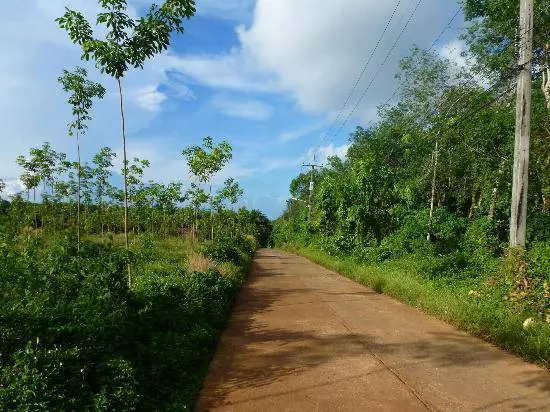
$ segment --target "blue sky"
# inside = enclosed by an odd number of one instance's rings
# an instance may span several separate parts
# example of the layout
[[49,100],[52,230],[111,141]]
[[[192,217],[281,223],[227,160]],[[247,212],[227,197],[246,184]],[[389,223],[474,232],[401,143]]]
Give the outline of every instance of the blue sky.
[[[228,140],[235,150],[232,162],[217,178],[217,183],[234,176],[246,191],[241,204],[260,209],[272,218],[280,214],[289,195],[288,186],[291,179],[301,171],[301,164],[316,154],[321,161],[329,155],[345,155],[349,134],[355,127],[376,119],[376,107],[390,96],[397,85],[394,77],[399,59],[407,54],[413,44],[428,48],[459,7],[454,1],[424,0],[387,63],[340,133],[335,135],[340,123],[327,134],[330,125],[337,115],[396,5],[397,11],[379,48],[344,113],[345,118],[371,80],[417,2],[412,0],[199,0],[197,16],[185,23],[185,33],[174,37],[169,50],[147,63],[144,70],[133,70],[124,80],[129,156],[149,159],[152,163],[144,178],[167,182],[175,180],[188,181],[188,173],[180,151],[186,146],[199,143],[204,136]],[[0,21],[0,116],[0,177],[7,181],[11,192],[21,190],[15,158],[45,141],[74,158],[76,144],[67,136],[66,125],[71,120],[66,98],[56,81],[62,70],[81,65],[78,51],[52,21],[62,14],[66,4],[92,17],[97,11],[97,2],[93,0],[23,0],[4,4]],[[116,87],[112,78],[102,76],[89,64],[85,64],[94,80],[102,82],[108,90],[106,98],[94,107],[94,120],[82,142],[83,159],[88,160],[105,145],[121,153]],[[460,16],[435,46],[440,53],[462,63],[460,52],[463,46],[456,38],[463,20]],[[137,16],[150,3],[146,0],[129,0],[129,12]]]

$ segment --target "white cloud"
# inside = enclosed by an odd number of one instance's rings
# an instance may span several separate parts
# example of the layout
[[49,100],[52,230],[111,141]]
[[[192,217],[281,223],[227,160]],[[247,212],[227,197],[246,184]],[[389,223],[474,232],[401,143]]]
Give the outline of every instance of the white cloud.
[[277,141],[284,143],[296,140],[302,137],[306,136],[310,134],[318,131],[324,127],[326,123],[318,123],[306,126],[290,131],[285,132],[280,134]]
[[21,192],[24,190],[24,186],[20,179],[16,178],[14,179],[8,179],[4,181],[5,185],[6,185],[4,189],[3,194],[9,197]]
[[234,48],[226,55],[209,55],[187,56],[179,56],[172,54],[166,57],[165,68],[168,69],[179,70],[200,83],[209,87],[250,92],[273,92],[278,90],[278,86],[273,77],[262,71],[258,70],[257,64],[251,59],[246,57],[241,50]]
[[468,51],[467,46],[464,41],[458,40],[453,40],[443,45],[439,52],[440,56],[450,61],[452,67],[457,73],[465,71],[470,74],[475,82],[484,87],[490,87],[490,79],[487,78],[473,70],[474,62],[474,57],[469,54]]
[[218,96],[212,100],[212,105],[223,114],[230,117],[234,117],[257,121],[261,121],[269,119],[274,114],[274,108],[258,100],[248,100],[227,98],[222,96]]
[[296,156],[294,157],[280,157],[266,158],[262,159],[262,173],[266,173],[271,172],[278,170],[295,169],[301,166],[302,163],[306,160],[306,156]]
[[166,101],[166,95],[158,91],[157,86],[150,85],[140,89],[136,91],[136,96],[137,104],[146,110],[153,112],[157,112],[160,111],[162,102]]
[[[346,98],[366,59],[369,55],[394,8],[394,2],[384,2],[377,0],[276,0],[256,0],[252,24],[248,27],[240,26],[236,29],[241,45],[222,56],[189,56],[179,59],[179,69],[201,83],[209,86],[236,90],[284,93],[293,96],[301,108],[308,113],[325,114],[339,110]],[[399,59],[408,53],[413,44],[426,47],[434,40],[448,19],[456,10],[456,3],[437,0],[425,0],[398,45],[390,59],[358,108],[358,117],[369,119],[376,115],[376,106],[387,98],[396,84],[394,77]],[[402,2],[400,7],[380,46],[350,102],[348,109],[354,107],[360,94],[371,80],[410,14],[414,2]],[[441,27],[433,22],[441,20]]]
[[441,49],[439,53],[442,57],[447,59],[457,67],[462,68],[468,68],[469,64],[467,58],[463,54],[466,50],[466,44],[462,41],[458,40],[454,40],[444,45]]
[[347,155],[348,150],[351,144],[344,144],[340,146],[335,146],[332,142],[329,145],[312,148],[308,151],[307,159],[311,162],[313,162],[315,156],[315,161],[318,164],[326,164],[328,158],[336,156],[341,159],[345,159]]

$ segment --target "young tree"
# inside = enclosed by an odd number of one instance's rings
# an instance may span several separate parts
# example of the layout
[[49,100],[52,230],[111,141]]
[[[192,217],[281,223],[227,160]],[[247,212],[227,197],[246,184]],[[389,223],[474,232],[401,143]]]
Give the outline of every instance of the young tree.
[[64,91],[70,93],[68,101],[72,108],[73,120],[68,126],[70,136],[76,135],[77,151],[77,162],[78,166],[77,173],[77,237],[78,251],[80,248],[80,215],[81,193],[81,183],[82,177],[80,147],[80,135],[84,135],[88,127],[87,122],[93,118],[89,115],[92,107],[94,98],[102,99],[105,94],[105,88],[100,84],[88,80],[86,70],[78,66],[73,73],[64,69],[62,76],[58,80]]
[[17,156],[16,162],[23,170],[23,171],[20,177],[21,180],[24,185],[27,192],[27,201],[31,200],[30,199],[30,190],[33,190],[33,200],[36,201],[36,189],[40,182],[40,177],[38,173],[38,164],[34,162],[32,158],[27,158],[23,155]]
[[93,161],[95,166],[94,170],[95,182],[95,195],[99,210],[99,217],[101,229],[101,236],[103,242],[104,240],[104,206],[105,196],[108,194],[110,186],[109,180],[111,176],[111,169],[113,166],[113,160],[116,155],[109,147],[104,147],[94,156]]
[[211,240],[214,241],[213,208],[212,183],[213,177],[232,159],[232,146],[226,141],[221,141],[218,145],[214,146],[212,137],[208,136],[203,139],[203,146],[192,146],[183,150],[182,154],[187,160],[190,171],[197,179],[201,183],[208,185],[208,197],[210,204],[211,236]]
[[122,86],[121,80],[130,67],[142,68],[146,60],[163,51],[169,46],[171,32],[183,33],[182,20],[191,18],[196,11],[194,0],[166,0],[159,6],[155,4],[151,5],[146,15],[135,20],[127,15],[127,0],[99,0],[99,4],[104,11],[100,12],[97,17],[96,24],[106,26],[106,34],[103,39],[95,37],[91,26],[82,13],[68,9],[64,15],[56,20],[61,28],[67,31],[72,42],[82,47],[82,58],[86,60],[93,59],[100,70],[116,79],[119,90],[122,137],[123,142],[124,188],[124,219],[125,247],[129,249],[128,236],[128,202],[126,142]]
[[187,199],[189,199],[194,213],[194,226],[192,234],[193,236],[193,241],[195,241],[198,231],[198,213],[202,205],[207,202],[209,198],[205,191],[198,185],[194,183],[191,183],[191,188],[187,190],[184,197]]
[[219,189],[214,197],[213,201],[213,205],[218,209],[218,221],[220,221],[221,216],[223,212],[223,208],[224,202],[228,202],[232,205],[235,205],[244,192],[243,190],[235,180],[234,178],[228,178],[224,183],[223,187]]
[[59,154],[51,147],[50,143],[46,142],[39,148],[31,148],[29,161],[35,165],[37,175],[43,186],[42,196],[46,197],[46,187],[48,184],[52,188],[56,170],[56,168],[59,158]]
[[[149,161],[144,159],[134,158],[132,164],[126,163],[123,170],[126,170],[127,176],[127,202],[131,202],[135,206],[134,215],[135,220],[137,220],[137,225],[139,228],[139,213],[145,203],[145,200],[142,194],[143,194],[144,185],[142,181],[143,173],[150,165]],[[133,230],[135,233],[135,225]]]

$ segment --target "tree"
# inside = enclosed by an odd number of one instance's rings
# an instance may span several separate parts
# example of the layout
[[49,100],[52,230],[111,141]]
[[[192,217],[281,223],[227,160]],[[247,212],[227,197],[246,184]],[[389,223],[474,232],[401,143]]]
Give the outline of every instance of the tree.
[[214,207],[218,208],[218,217],[220,218],[223,211],[223,206],[224,202],[228,201],[231,205],[235,205],[244,192],[243,190],[235,180],[234,178],[230,178],[225,181],[223,186],[217,191],[215,195],[212,203]]
[[4,194],[5,187],[6,189],[6,184],[3,179],[0,178],[0,196],[3,192]]
[[104,200],[109,191],[110,185],[109,180],[111,176],[111,169],[113,166],[113,160],[117,155],[108,147],[103,147],[93,158],[94,167],[93,172],[96,180],[95,185],[95,199],[99,208],[99,217],[101,229],[101,236],[103,242],[104,240]]
[[72,108],[72,113],[74,117],[73,121],[69,123],[68,127],[70,136],[76,136],[77,152],[77,219],[77,238],[78,250],[80,250],[80,216],[81,194],[81,184],[82,176],[80,146],[80,136],[85,134],[88,127],[87,122],[91,120],[90,112],[92,108],[94,98],[102,99],[105,94],[105,88],[100,84],[87,80],[87,71],[81,67],[77,67],[74,72],[64,70],[62,75],[58,80],[65,92],[70,93],[68,101]]
[[17,157],[16,162],[23,170],[23,171],[20,177],[21,180],[24,185],[27,192],[27,201],[29,201],[30,195],[30,190],[33,190],[34,193],[33,198],[34,202],[36,199],[36,189],[40,182],[40,178],[38,172],[38,166],[35,161],[34,163],[33,158],[29,159],[22,155]]
[[46,186],[50,185],[51,190],[53,190],[53,183],[56,171],[56,169],[60,156],[56,151],[52,149],[51,144],[45,141],[40,148],[31,148],[29,161],[35,165],[37,175],[39,179],[43,184],[42,196],[46,197]]
[[208,197],[210,204],[211,236],[211,240],[214,240],[213,204],[212,187],[212,180],[216,173],[223,169],[223,168],[232,157],[232,147],[228,142],[224,141],[220,142],[217,146],[214,146],[212,137],[208,136],[203,139],[203,147],[195,145],[183,150],[182,154],[186,158],[191,174],[196,177],[199,183],[208,184]]
[[185,198],[190,200],[191,205],[193,209],[194,217],[193,240],[194,242],[198,233],[198,214],[201,207],[204,203],[208,202],[209,197],[207,193],[198,185],[192,182],[189,189],[185,192]]
[[[489,76],[502,80],[504,83],[508,83],[515,78],[517,67],[516,54],[518,50],[519,0],[463,0],[466,20],[468,24],[467,30],[462,36],[466,41],[472,54],[476,57],[478,70]],[[547,1],[534,1],[533,47],[533,61],[535,66],[544,65],[548,50],[548,44],[550,36],[550,8]]]
[[195,15],[195,0],[166,0],[159,6],[153,3],[145,15],[135,20],[127,15],[127,0],[99,0],[99,4],[104,10],[97,15],[96,24],[106,26],[106,34],[103,39],[95,37],[91,26],[82,13],[66,8],[66,13],[56,20],[61,28],[67,31],[72,42],[80,46],[82,50],[82,59],[87,60],[93,59],[101,72],[110,75],[117,81],[119,94],[122,137],[123,142],[124,210],[124,223],[125,247],[129,250],[128,233],[128,194],[125,122],[123,104],[122,79],[130,67],[142,68],[146,60],[163,51],[168,47],[171,34],[174,30],[178,33],[183,33],[182,21]]
[[144,159],[134,158],[132,163],[126,162],[123,169],[127,175],[127,185],[126,204],[130,203],[136,205],[135,216],[137,219],[137,225],[139,228],[139,209],[145,204],[145,200],[142,195],[144,192],[144,185],[142,181],[143,174],[146,168],[150,167],[150,162]]

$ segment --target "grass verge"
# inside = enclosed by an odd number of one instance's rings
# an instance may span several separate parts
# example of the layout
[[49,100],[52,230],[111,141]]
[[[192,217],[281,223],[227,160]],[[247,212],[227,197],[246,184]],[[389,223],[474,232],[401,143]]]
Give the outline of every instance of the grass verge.
[[531,314],[504,300],[507,288],[500,282],[493,282],[482,276],[478,278],[451,282],[444,279],[429,279],[422,274],[420,258],[412,256],[378,264],[365,264],[348,257],[335,257],[318,250],[302,247],[288,247],[287,250],[305,257],[316,263],[335,271],[355,281],[408,304],[424,312],[435,316],[459,328],[516,354],[528,361],[534,362],[546,368],[550,368],[550,323],[536,322],[525,330],[522,324]]

